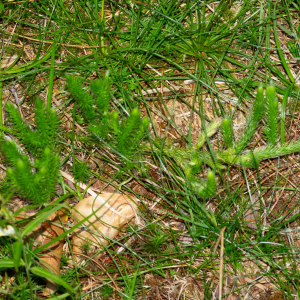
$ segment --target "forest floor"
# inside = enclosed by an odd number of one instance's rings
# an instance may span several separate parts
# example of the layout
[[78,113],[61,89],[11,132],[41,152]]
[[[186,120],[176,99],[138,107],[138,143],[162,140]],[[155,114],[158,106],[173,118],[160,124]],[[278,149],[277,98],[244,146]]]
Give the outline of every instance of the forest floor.
[[[24,121],[35,128],[34,106],[38,98],[55,109],[61,121],[59,135],[60,174],[56,186],[54,201],[67,195],[68,208],[72,208],[85,198],[99,193],[105,198],[105,193],[125,195],[135,202],[137,215],[125,224],[114,238],[108,240],[105,247],[86,242],[81,245],[79,254],[75,251],[72,228],[76,221],[70,209],[67,221],[63,223],[68,233],[61,237],[61,261],[59,266],[61,279],[77,291],[73,294],[59,280],[56,292],[50,295],[45,292],[46,276],[30,273],[31,266],[40,266],[44,253],[35,249],[30,238],[22,240],[22,254],[26,266],[18,270],[7,268],[0,272],[2,283],[0,290],[1,299],[181,299],[272,300],[300,298],[299,279],[300,228],[299,219],[299,152],[261,161],[254,169],[226,163],[221,170],[214,169],[217,187],[213,197],[203,199],[192,190],[188,178],[181,165],[162,149],[153,150],[156,141],[164,141],[169,149],[180,148],[184,151],[192,148],[209,125],[221,118],[229,117],[232,121],[234,140],[238,141],[247,127],[247,120],[260,83],[265,89],[271,81],[276,88],[280,112],[278,120],[278,140],[280,144],[296,142],[300,134],[299,87],[300,62],[299,27],[299,1],[176,1],[137,1],[47,0],[34,1],[26,0],[0,3],[0,20],[2,41],[1,56],[1,101],[3,109],[1,114],[2,130],[6,135],[17,139],[10,130],[5,106],[8,101],[17,107]],[[85,120],[66,87],[66,75],[82,77],[86,89],[91,82],[103,77],[108,69],[111,83],[110,111],[117,110],[122,122],[136,106],[150,121],[149,131],[135,155],[130,166],[123,161],[110,143],[94,142],[86,138],[90,132]],[[32,203],[15,192],[7,202],[2,199],[2,206],[11,209],[14,219],[13,226],[22,232],[16,212]],[[221,130],[207,138],[198,153],[215,153],[226,150]],[[250,151],[267,145],[263,120],[246,147]],[[1,239],[0,260],[12,259],[15,236],[6,236]],[[75,161],[87,163],[87,179],[81,184],[73,173]],[[36,219],[48,210],[47,205],[29,211],[28,220]],[[202,164],[198,171],[196,179],[205,181],[211,165]],[[5,178],[8,165],[2,155],[1,178]],[[48,242],[61,236],[54,230],[48,229]]]

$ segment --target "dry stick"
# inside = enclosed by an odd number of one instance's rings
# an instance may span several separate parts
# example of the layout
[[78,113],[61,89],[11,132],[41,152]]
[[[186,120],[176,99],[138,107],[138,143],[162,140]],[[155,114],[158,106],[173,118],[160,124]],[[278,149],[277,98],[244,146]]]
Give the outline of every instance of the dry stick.
[[12,32],[8,32],[10,33],[10,35],[7,41],[6,40],[6,45],[4,46],[8,46],[9,42],[10,44],[13,36],[13,35],[15,32],[17,25],[17,21],[16,24],[13,29]]
[[216,241],[213,252],[212,254],[214,254],[212,255],[216,254],[216,251],[221,239],[221,234],[220,234],[217,241]]
[[222,298],[222,289],[223,279],[223,275],[224,253],[224,232],[226,228],[227,227],[223,227],[221,230],[220,235],[221,241],[220,258],[219,276],[219,300],[223,299]]
[[18,109],[22,118],[24,118],[23,115],[20,104],[20,99],[19,101],[17,90],[15,86],[13,85],[9,87],[10,90],[17,104]]
[[[150,65],[148,64],[145,65],[154,71],[154,72],[160,76],[161,76],[163,75]],[[176,89],[176,85],[175,87],[170,81],[166,80],[166,81],[171,87]]]

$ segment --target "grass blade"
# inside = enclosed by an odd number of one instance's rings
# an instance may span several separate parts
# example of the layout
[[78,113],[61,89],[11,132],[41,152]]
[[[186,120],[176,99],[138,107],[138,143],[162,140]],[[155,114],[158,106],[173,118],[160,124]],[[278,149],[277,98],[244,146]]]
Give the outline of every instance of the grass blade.
[[[5,259],[1,260],[0,261],[0,270],[4,270],[10,268],[14,268],[15,266],[15,261],[13,259],[3,260]],[[24,262],[25,261],[21,260],[20,259],[19,266],[24,266]]]
[[23,244],[22,241],[17,241],[13,243],[13,257],[15,269],[18,273],[18,270],[20,263],[21,256],[23,248]]
[[288,87],[285,93],[282,101],[281,114],[281,129],[280,127],[281,143],[282,145],[285,144],[285,112],[287,101],[287,99],[289,95],[291,87]]
[[30,270],[33,274],[44,278],[47,280],[51,280],[57,284],[62,286],[66,289],[72,293],[75,293],[75,290],[65,281],[59,276],[52,273],[47,270],[40,267],[34,267],[30,268]]
[[47,108],[48,112],[50,111],[51,107],[52,93],[53,89],[54,71],[55,57],[56,49],[56,45],[55,43],[51,49],[51,64],[50,71],[49,82],[48,93],[47,104]]
[[274,37],[276,44],[278,54],[281,62],[288,76],[292,83],[293,81],[294,83],[294,79],[289,67],[286,61],[282,52],[280,43],[278,38],[276,25],[277,23],[275,19],[276,5],[274,8],[274,17],[273,22],[274,28],[273,26]]

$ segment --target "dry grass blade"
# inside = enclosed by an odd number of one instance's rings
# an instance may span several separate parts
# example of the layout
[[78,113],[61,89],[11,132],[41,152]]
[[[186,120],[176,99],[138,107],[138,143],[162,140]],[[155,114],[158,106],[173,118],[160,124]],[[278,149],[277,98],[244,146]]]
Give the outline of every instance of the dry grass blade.
[[222,294],[223,280],[223,275],[224,257],[224,233],[226,229],[226,227],[225,227],[221,229],[220,238],[221,236],[221,241],[220,258],[219,276],[219,300],[223,299],[222,298]]

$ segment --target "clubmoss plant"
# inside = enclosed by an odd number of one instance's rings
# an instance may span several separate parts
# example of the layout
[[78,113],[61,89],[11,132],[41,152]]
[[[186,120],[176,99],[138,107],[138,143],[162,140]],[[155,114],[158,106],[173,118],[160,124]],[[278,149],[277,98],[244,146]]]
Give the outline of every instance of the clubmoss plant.
[[109,73],[107,72],[102,79],[95,80],[90,83],[90,87],[86,92],[83,88],[83,79],[72,75],[67,76],[67,87],[76,103],[78,103],[79,109],[85,120],[90,133],[98,138],[97,142],[103,141],[111,146],[119,155],[120,160],[125,161],[129,164],[134,155],[140,146],[140,143],[148,129],[149,123],[148,118],[140,118],[141,113],[136,107],[132,110],[128,117],[124,117],[120,122],[119,115],[116,111],[112,111],[110,104],[111,98],[110,90]]
[[85,183],[89,180],[90,176],[91,169],[89,165],[84,161],[79,160],[75,160],[73,164],[73,173],[74,177],[77,181]]
[[279,119],[278,102],[276,98],[276,93],[275,86],[272,84],[266,87],[266,99],[265,112],[266,124],[264,128],[265,137],[269,145],[275,146],[277,142],[278,138],[278,134],[279,124],[278,126]]
[[[253,103],[252,109],[248,114],[244,131],[239,138],[235,140],[231,118],[217,119],[207,126],[205,131],[201,132],[196,144],[188,149],[176,148],[171,140],[165,140],[163,146],[159,140],[153,142],[159,150],[163,148],[164,153],[174,159],[179,166],[184,170],[188,184],[192,191],[200,197],[205,199],[213,196],[217,187],[215,171],[225,168],[225,164],[242,166],[250,168],[256,167],[262,160],[300,151],[300,141],[282,145],[278,144],[279,128],[278,124],[280,112],[279,112],[275,86],[271,83],[266,89],[266,96],[262,86],[258,86],[256,97]],[[139,109],[133,109],[129,116],[120,122],[119,115],[116,111],[110,112],[110,86],[108,72],[103,79],[91,83],[90,89],[86,91],[82,88],[83,80],[73,76],[67,76],[67,85],[72,96],[77,102],[88,126],[89,131],[113,147],[120,156],[120,159],[130,163],[149,125],[148,118],[141,119]],[[212,136],[218,131],[220,126],[225,150],[213,152],[201,151],[208,138]],[[263,132],[267,143],[267,147],[260,147],[253,150],[246,150],[263,119],[264,127]],[[206,180],[199,180],[198,175],[203,164],[207,165],[212,169],[208,171]]]
[[[8,116],[8,122],[12,128],[14,137],[18,140],[19,144],[10,137],[1,134],[1,151],[8,167],[6,177],[1,187],[1,191],[4,195],[9,193],[14,189],[19,196],[27,199],[34,204],[42,204],[50,201],[55,191],[55,187],[59,170],[59,157],[57,153],[57,137],[59,130],[59,118],[54,110],[48,111],[44,106],[41,100],[37,100],[35,111],[35,121],[36,125],[35,130],[23,120],[18,110],[11,104],[7,102],[6,109]],[[22,150],[21,145],[25,148]]]
[[[214,121],[206,127],[206,133],[202,132],[199,137],[197,144],[190,149],[175,148],[172,142],[168,140],[163,146],[164,153],[173,158],[180,167],[184,170],[187,179],[187,183],[194,192],[200,197],[205,199],[214,195],[216,188],[215,173],[212,171],[207,172],[207,180],[200,180],[197,175],[202,165],[205,164],[215,170],[225,168],[225,164],[241,166],[252,168],[256,167],[262,160],[276,157],[300,151],[300,141],[292,142],[288,144],[279,144],[279,125],[278,125],[280,113],[278,107],[278,102],[276,98],[276,91],[275,87],[272,83],[266,87],[266,94],[264,97],[264,91],[262,86],[258,87],[256,97],[252,109],[249,113],[244,131],[239,139],[235,141],[230,118],[218,119]],[[226,151],[217,151],[213,153],[205,151],[199,151],[206,141],[206,136],[210,137],[216,133],[220,126]],[[250,143],[262,120],[264,120],[264,127],[263,132],[267,142],[267,146],[246,150]],[[161,144],[158,140],[156,146],[161,150]]]
[[231,121],[227,118],[224,118],[222,122],[221,127],[223,138],[223,142],[227,148],[232,148],[233,144],[233,132],[232,125]]
[[[256,98],[253,104],[252,111],[250,112],[249,113],[247,117],[245,129],[241,137],[237,142],[234,147],[234,152],[240,153],[246,147],[253,137],[263,116],[265,108],[266,108],[264,104],[264,94],[263,87],[259,86],[257,90]],[[224,131],[223,134],[223,139],[224,139],[226,135]],[[230,147],[226,146],[230,149],[232,146]]]

